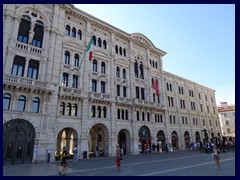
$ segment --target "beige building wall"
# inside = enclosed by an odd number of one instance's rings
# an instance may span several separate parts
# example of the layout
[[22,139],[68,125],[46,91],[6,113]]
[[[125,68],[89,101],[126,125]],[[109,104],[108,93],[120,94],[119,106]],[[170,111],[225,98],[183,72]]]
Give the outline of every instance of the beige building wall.
[[[63,146],[66,145],[71,148],[77,143],[79,150],[79,157],[83,158],[83,152],[87,151],[88,155],[95,154],[95,144],[100,143],[101,151],[105,156],[114,156],[116,143],[120,142],[122,146],[126,147],[126,154],[140,154],[139,143],[143,146],[145,142],[159,144],[161,141],[160,151],[164,150],[166,142],[172,150],[186,150],[190,142],[205,141],[203,133],[204,128],[208,135],[207,140],[216,141],[215,137],[220,138],[221,130],[217,110],[214,90],[168,72],[164,71],[162,65],[166,52],[158,48],[144,35],[139,33],[129,34],[105,22],[76,8],[72,5],[62,4],[3,4],[3,82],[4,86],[3,95],[11,95],[10,107],[3,111],[3,123],[7,128],[10,122],[15,122],[12,126],[16,127],[16,119],[33,125],[34,139],[31,156],[31,162],[42,162],[46,160],[50,149],[51,157],[50,161],[54,161]],[[19,26],[24,16],[30,17],[31,26],[28,43],[18,42]],[[40,21],[43,23],[43,39],[41,48],[31,45],[31,38],[34,34],[35,23]],[[98,62],[97,70],[93,72],[93,61],[89,62],[84,54],[92,33],[97,41],[93,48],[93,58]],[[24,74],[20,76],[12,75],[15,56],[25,57]],[[38,61],[39,65],[37,79],[28,78],[29,64],[31,60]],[[159,101],[156,96],[154,101],[155,90],[151,89],[153,79],[158,79],[158,87],[160,92]],[[18,110],[19,96],[26,97],[26,106],[23,112]],[[36,96],[40,101],[38,113],[32,113],[33,100]],[[92,107],[101,108],[101,117],[93,117]],[[81,30],[81,40],[71,36],[74,27],[76,31]],[[77,53],[79,61],[83,60],[80,68],[74,66],[74,58]],[[78,75],[78,88],[72,88],[73,75]],[[144,90],[144,96],[136,97],[136,87]],[[70,105],[72,109],[76,107],[77,114],[66,115]],[[68,74],[68,87],[63,85],[63,73]],[[144,78],[141,77],[141,70],[135,68],[135,62],[142,65]],[[65,52],[70,53],[70,64],[65,64]],[[92,80],[97,81],[97,92],[92,91]],[[101,93],[101,82],[105,82],[105,93]],[[66,29],[69,25],[71,34],[66,36]],[[104,62],[106,72],[102,74],[101,67]],[[62,114],[62,106],[65,102],[65,115]],[[117,86],[120,86],[120,96],[117,95]],[[120,71],[120,77],[116,76],[117,67]],[[126,97],[123,97],[123,88],[126,88]],[[103,117],[103,108],[106,108],[106,116]],[[8,143],[8,133],[3,136]],[[123,77],[123,70],[126,70],[126,78]],[[98,44],[98,39],[102,40],[100,48]],[[107,43],[105,48],[102,41]],[[116,45],[119,50],[116,54]],[[6,144],[4,152],[7,153]],[[27,127],[26,123],[21,125]],[[119,119],[118,112],[121,114]],[[126,120],[126,111],[128,115]]]

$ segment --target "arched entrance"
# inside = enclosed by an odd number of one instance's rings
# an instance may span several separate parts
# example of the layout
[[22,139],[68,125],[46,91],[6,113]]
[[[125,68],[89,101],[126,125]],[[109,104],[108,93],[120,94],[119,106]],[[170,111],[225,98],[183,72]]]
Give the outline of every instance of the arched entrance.
[[[109,150],[109,134],[107,129],[105,125],[99,123],[97,124],[96,124],[90,129],[89,136],[88,151],[89,157],[106,156],[108,156]],[[98,146],[98,151],[97,153],[96,146]]]
[[195,136],[196,142],[199,143],[200,143],[201,139],[200,138],[200,133],[197,131],[196,130]]
[[122,147],[123,151],[124,156],[125,155],[129,152],[130,148],[130,136],[129,132],[125,129],[122,129],[118,134],[118,143],[121,149]]
[[70,159],[74,158],[73,157],[73,150],[74,146],[78,144],[78,137],[77,133],[74,129],[70,128],[65,128],[59,132],[57,138],[56,150],[55,154],[55,158],[56,160],[60,160],[60,155],[62,152],[63,147],[66,146],[70,154]]
[[157,144],[158,144],[160,149],[164,151],[165,151],[166,141],[164,132],[161,130],[159,132],[158,130],[157,139]]
[[4,124],[3,131],[3,158],[4,164],[9,164],[26,163],[30,163],[32,162],[34,146],[35,130],[35,129],[31,123],[26,120],[22,119],[15,119],[9,121]]
[[173,131],[171,135],[171,139],[173,150],[174,152],[174,150],[178,150],[179,149],[178,140],[178,136],[176,131]]
[[185,131],[184,135],[185,149],[187,149],[185,150],[190,149],[190,136],[188,131]]
[[138,134],[139,138],[139,149],[141,149],[141,153],[145,152],[144,151],[144,147],[148,147],[148,145],[151,149],[151,136],[149,128],[146,126],[142,126],[139,130]]

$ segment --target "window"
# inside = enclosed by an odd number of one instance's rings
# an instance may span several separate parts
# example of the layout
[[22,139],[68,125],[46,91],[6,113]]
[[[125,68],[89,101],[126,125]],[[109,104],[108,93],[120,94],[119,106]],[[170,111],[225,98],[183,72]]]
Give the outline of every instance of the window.
[[185,117],[185,124],[189,124],[187,122],[187,117]]
[[120,109],[117,109],[117,119],[120,119],[120,115],[121,115]]
[[101,118],[101,106],[98,106],[97,111],[97,117],[100,118]]
[[107,111],[105,106],[104,108],[103,106],[103,117],[106,118],[106,111]]
[[42,48],[43,34],[44,34],[43,27],[43,23],[40,21],[36,21],[36,23],[34,29],[34,36],[32,41],[32,45],[38,47],[38,48]]
[[15,55],[13,64],[12,68],[12,72],[11,74],[15,76],[23,76],[24,72],[25,62],[25,58],[20,56],[16,56]]
[[225,122],[226,125],[229,125],[229,121],[227,119]]
[[76,38],[76,28],[72,28],[72,37],[75,38]]
[[67,51],[65,51],[64,58],[64,64],[65,64],[69,65],[70,63],[70,53]]
[[146,113],[142,112],[142,121],[145,121],[145,114]]
[[38,113],[39,111],[39,102],[40,104],[39,98],[35,97],[33,100],[32,105],[32,112]]
[[205,119],[203,119],[203,126],[205,126]]
[[170,123],[172,123],[172,115],[169,115]]
[[18,111],[25,111],[26,101],[26,100],[25,96],[21,96],[23,95],[19,96],[18,101]]
[[127,87],[125,86],[123,86],[123,97],[127,97],[127,92],[126,91]]
[[209,125],[212,126],[211,120],[209,120]]
[[119,54],[122,55],[122,47],[120,47],[119,50]]
[[82,38],[82,31],[80,30],[78,30],[77,39],[81,40]]
[[68,36],[70,36],[70,26],[68,24],[65,29],[65,34]]
[[31,23],[31,19],[27,16],[23,16],[23,19],[22,17],[18,32],[18,39],[16,39],[20,42],[27,44],[28,42],[29,34]]
[[116,77],[120,78],[120,68],[118,67],[116,67]]
[[205,99],[207,102],[208,98],[207,100],[207,95],[205,95]]
[[201,94],[199,92],[199,99],[201,99]]
[[137,121],[139,121],[139,111],[137,111]]
[[150,119],[150,114],[151,113],[147,112],[147,120],[149,123]]
[[72,108],[71,110],[72,107],[70,103],[68,103],[67,106],[66,111],[66,115],[71,116],[71,112]]
[[101,38],[98,38],[98,47],[101,47],[102,46],[102,42]]
[[63,101],[60,106],[60,115],[65,115],[65,103]]
[[36,79],[38,79],[38,72],[39,66],[39,62],[35,60],[30,60],[29,62],[28,71],[27,78]]
[[209,114],[209,106],[207,104],[207,111]]
[[107,44],[106,40],[103,40],[103,48],[106,49],[107,49]]
[[123,79],[126,79],[126,70],[124,68],[122,73]]
[[138,64],[139,63],[135,62],[134,67],[135,77],[138,78]]
[[120,96],[120,85],[117,85],[117,96]]
[[128,110],[125,110],[125,119],[128,120]]
[[145,92],[144,88],[141,88],[141,100],[145,100]]
[[139,87],[137,85],[136,88],[136,98],[139,99],[140,99],[139,91]]
[[75,67],[79,67],[79,56],[80,55],[76,54],[74,56],[74,65]]
[[77,104],[74,104],[73,107],[72,112],[72,116],[77,116],[77,107],[78,109]]
[[96,45],[96,38],[97,37],[93,36],[93,44]]
[[94,80],[93,78],[92,83],[92,92],[97,92],[97,80]]
[[124,57],[126,57],[126,49],[124,47],[123,52]]
[[73,83],[72,81],[73,85],[72,83],[72,88],[78,88],[78,76],[77,75],[73,75]]
[[184,124],[184,116],[182,116],[182,124]]
[[124,114],[124,109],[122,109],[122,111],[121,115],[122,115],[121,119],[124,119],[125,112]]
[[67,87],[68,87],[68,74],[67,73],[63,73],[62,82],[62,86]]
[[143,79],[144,79],[144,76],[143,65],[141,61],[139,68],[140,72],[140,78]]
[[103,81],[101,81],[101,93],[105,93],[105,82]]
[[115,49],[115,53],[118,54],[118,46],[116,44]]
[[96,117],[96,107],[94,106],[93,105],[91,109],[92,115],[91,117]]
[[5,95],[4,93],[3,100],[3,109],[5,110],[9,110],[10,108],[11,99],[11,95],[7,93]]
[[93,61],[93,67],[92,65],[93,69],[93,72],[97,72],[97,60],[95,58]]
[[230,128],[227,128],[227,133],[231,133]]
[[201,112],[203,112],[203,107],[201,103],[200,106]]
[[106,67],[105,62],[101,62],[101,73],[104,74],[106,73]]

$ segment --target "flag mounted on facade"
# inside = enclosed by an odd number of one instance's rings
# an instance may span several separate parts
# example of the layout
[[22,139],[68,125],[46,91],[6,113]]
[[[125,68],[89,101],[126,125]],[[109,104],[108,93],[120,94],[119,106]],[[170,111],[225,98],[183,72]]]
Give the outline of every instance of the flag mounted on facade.
[[91,38],[87,47],[88,58],[90,62],[91,60],[92,62],[92,52],[93,40],[93,36],[91,36]]
[[159,96],[158,82],[157,78],[152,85],[152,88],[156,91],[156,95]]

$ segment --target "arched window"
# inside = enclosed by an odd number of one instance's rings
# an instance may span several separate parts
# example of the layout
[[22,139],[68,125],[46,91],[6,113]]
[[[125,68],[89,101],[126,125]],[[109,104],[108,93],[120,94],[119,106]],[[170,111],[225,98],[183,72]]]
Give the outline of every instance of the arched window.
[[149,61],[151,65],[152,63],[151,58]]
[[125,110],[125,119],[128,120],[128,110]]
[[65,51],[64,58],[64,64],[65,64],[69,65],[70,63],[70,52],[69,51]]
[[29,63],[28,69],[27,78],[36,79],[38,79],[38,74],[39,66],[39,62],[35,60],[30,60]]
[[101,47],[102,46],[102,42],[101,38],[98,38],[98,47]]
[[103,74],[107,73],[104,71],[106,71],[106,67],[105,62],[101,62],[101,73]]
[[98,106],[97,110],[98,116],[98,118],[101,118],[101,106]]
[[120,55],[122,55],[122,47],[120,47],[119,50]]
[[38,47],[38,48],[42,48],[42,44],[44,32],[44,25],[41,21],[37,20],[34,28],[34,36],[32,41],[32,45]]
[[70,26],[68,25],[66,25],[65,32],[66,35],[69,36],[70,36]]
[[73,105],[72,114],[72,116],[77,116],[77,107],[78,107],[76,103]]
[[123,97],[127,97],[127,87],[125,86],[123,86]]
[[60,106],[60,115],[65,115],[65,103],[63,101]]
[[80,30],[78,30],[77,39],[81,40],[82,38],[82,31]]
[[32,105],[32,112],[38,113],[39,111],[39,106],[40,102],[39,98],[35,97],[33,100]]
[[27,16],[23,16],[21,20],[21,21],[18,32],[18,39],[17,39],[18,41],[26,44],[28,43],[29,33],[31,26],[31,19]]
[[137,121],[139,121],[139,111],[136,112],[137,117]]
[[119,54],[118,53],[118,46],[116,44],[115,49],[115,53]]
[[3,109],[5,110],[9,110],[10,108],[11,99],[11,95],[7,93],[5,93],[3,97]]
[[93,36],[93,44],[96,45],[96,38],[97,37]]
[[120,115],[121,113],[119,108],[117,111],[117,119],[120,119],[121,116]]
[[157,62],[155,62],[155,66],[157,69]]
[[106,49],[107,49],[107,44],[106,40],[103,40],[103,48]]
[[126,79],[126,70],[124,68],[122,73],[123,79]]
[[72,30],[72,37],[75,38],[76,38],[76,28],[73,27]]
[[140,69],[140,78],[143,79],[144,79],[144,75],[143,66],[142,62],[140,62],[139,71]]
[[116,67],[116,77],[120,78],[120,68],[118,67]]
[[68,74],[67,73],[63,73],[62,80],[62,86],[64,87],[68,87]]
[[123,52],[124,57],[126,57],[126,49],[124,47]]
[[142,121],[145,121],[145,114],[146,113],[142,112]]
[[80,55],[76,54],[74,56],[74,65],[75,67],[79,67],[79,56]]
[[93,105],[91,111],[92,109],[92,117],[96,117],[96,107],[94,106]]
[[21,95],[20,97],[19,95],[18,102],[18,111],[25,111],[26,101],[26,97]]
[[134,67],[135,77],[139,78],[138,77],[138,72],[139,72],[138,68],[138,64],[137,60],[134,64]]
[[124,114],[125,116],[124,109],[122,109],[121,115],[121,119],[125,120],[124,119]]
[[98,60],[94,59],[92,65],[93,63],[93,72],[97,72],[97,61]]
[[147,112],[147,120],[150,121],[150,114],[151,113]]
[[70,103],[67,104],[66,115],[71,116],[71,109],[72,107]]
[[107,114],[106,110],[106,107],[104,105],[103,110],[103,118],[106,118],[106,112]]

